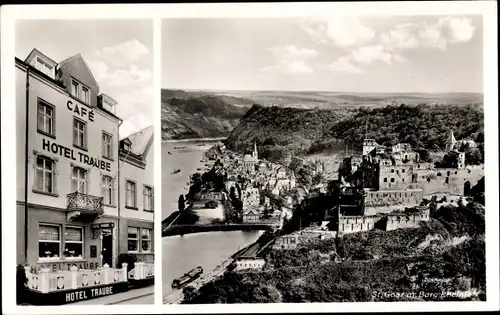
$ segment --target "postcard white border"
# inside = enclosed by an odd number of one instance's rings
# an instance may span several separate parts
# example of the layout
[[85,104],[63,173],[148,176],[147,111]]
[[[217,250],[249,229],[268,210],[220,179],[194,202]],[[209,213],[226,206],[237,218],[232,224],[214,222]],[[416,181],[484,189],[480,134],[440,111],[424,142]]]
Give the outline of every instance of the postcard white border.
[[[22,5],[1,7],[1,63],[2,84],[1,88],[2,150],[2,270],[3,312],[7,314],[37,314],[158,313],[197,313],[290,312],[415,311],[446,310],[450,311],[477,310],[499,310],[499,283],[498,270],[498,210],[498,118],[497,35],[497,10],[495,1],[450,1],[446,2],[427,2],[289,3],[203,4],[125,4],[75,5]],[[161,305],[161,292],[155,292],[155,305],[72,306],[38,307],[23,307],[15,305],[14,291],[15,277],[15,243],[12,238],[16,235],[15,214],[16,178],[14,166],[16,161],[15,152],[15,103],[14,80],[8,78],[14,78],[14,20],[19,19],[141,19],[148,18],[155,19],[154,28],[155,75],[154,88],[159,91],[160,60],[161,56],[159,38],[160,18],[272,18],[322,16],[327,15],[483,15],[484,105],[485,109],[486,157],[486,236],[487,286],[488,302],[458,302],[335,303],[281,304],[209,305]],[[161,176],[155,176],[155,210],[156,262],[161,262],[161,227]],[[161,169],[160,125],[155,124],[155,168]],[[155,290],[161,285],[161,266],[157,263],[155,268],[156,278]],[[159,112],[160,93],[155,93],[154,100]]]

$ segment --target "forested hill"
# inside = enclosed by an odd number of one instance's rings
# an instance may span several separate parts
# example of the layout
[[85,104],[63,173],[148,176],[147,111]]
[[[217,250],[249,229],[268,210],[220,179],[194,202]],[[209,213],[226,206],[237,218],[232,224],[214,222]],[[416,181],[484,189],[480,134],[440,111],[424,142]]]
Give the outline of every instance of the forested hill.
[[258,144],[260,156],[273,161],[286,160],[286,155],[317,153],[328,151],[342,151],[346,143],[350,149],[362,149],[362,142],[365,137],[375,139],[379,144],[392,145],[401,142],[410,143],[414,149],[425,149],[431,151],[444,151],[447,138],[452,130],[457,139],[468,138],[482,144],[484,140],[484,114],[481,106],[469,105],[409,105],[398,105],[371,109],[359,108],[326,110],[322,109],[311,109],[253,106],[243,117],[240,122],[227,139],[227,143],[232,149],[243,153],[251,149],[254,141]]
[[[324,133],[332,128],[341,120],[355,113],[355,109],[330,109],[332,110],[318,109],[286,108],[273,106],[269,107],[254,105],[243,117],[237,126],[228,137],[227,142],[230,148],[241,153],[251,150],[255,141],[259,147],[259,153],[260,157],[274,161],[285,160],[288,153],[292,153],[296,154],[305,153],[309,150],[312,143],[323,137]],[[343,146],[341,142],[331,138],[332,145]]]
[[393,145],[399,142],[403,142],[411,144],[413,148],[425,148],[432,151],[444,150],[447,138],[452,130],[457,139],[469,138],[479,143],[484,142],[484,114],[482,106],[470,105],[450,106],[428,105],[408,106],[403,104],[399,106],[388,106],[381,108],[361,109],[354,115],[332,126],[324,135],[324,139],[335,138],[343,139],[347,138],[354,146],[360,148],[365,137],[374,139],[381,145]]
[[238,123],[240,118],[245,114],[248,109],[248,103],[236,98],[232,99],[230,98],[207,94],[187,92],[179,90],[162,90],[162,139],[208,138],[211,137],[226,137]]

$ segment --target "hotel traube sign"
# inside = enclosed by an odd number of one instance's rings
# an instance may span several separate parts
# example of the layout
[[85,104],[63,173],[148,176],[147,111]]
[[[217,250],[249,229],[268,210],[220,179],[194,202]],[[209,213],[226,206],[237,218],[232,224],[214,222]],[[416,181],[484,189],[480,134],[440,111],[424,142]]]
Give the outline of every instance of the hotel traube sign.
[[42,144],[42,149],[48,152],[59,155],[66,158],[83,163],[87,165],[93,166],[106,171],[111,172],[111,163],[101,160],[102,159],[92,157],[86,154],[72,149],[48,140],[44,138]]

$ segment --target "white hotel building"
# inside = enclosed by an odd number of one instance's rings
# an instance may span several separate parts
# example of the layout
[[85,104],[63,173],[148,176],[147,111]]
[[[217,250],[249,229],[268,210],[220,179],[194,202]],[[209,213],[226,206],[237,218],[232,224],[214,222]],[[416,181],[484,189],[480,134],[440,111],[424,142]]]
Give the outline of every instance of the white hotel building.
[[117,267],[119,253],[135,253],[140,261],[152,261],[154,257],[154,223],[153,128],[149,127],[120,141],[118,133],[122,120],[114,114],[118,103],[106,94],[100,93],[99,86],[83,58],[78,54],[58,63],[34,48],[25,61],[15,58],[16,76],[16,87],[17,231],[17,264],[28,264],[38,270],[43,266],[52,270],[68,270],[72,263],[83,269],[96,269],[107,263],[110,267]]

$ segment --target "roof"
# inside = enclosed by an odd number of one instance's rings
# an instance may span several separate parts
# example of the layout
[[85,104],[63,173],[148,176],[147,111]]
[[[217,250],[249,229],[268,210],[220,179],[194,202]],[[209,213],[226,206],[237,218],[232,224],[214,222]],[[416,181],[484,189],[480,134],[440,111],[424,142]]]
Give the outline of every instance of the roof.
[[99,85],[94,76],[92,72],[88,66],[85,60],[79,52],[78,54],[77,54],[66,59],[60,62],[60,66],[61,65],[71,62],[75,59],[81,59],[88,72],[90,73],[90,76],[93,81],[98,88],[99,86]]
[[54,67],[56,64],[57,66],[57,62],[50,58],[39,50],[35,48],[33,48],[29,55],[27,57],[24,61],[26,63],[27,63],[31,56],[35,53],[42,56],[52,63]]
[[246,154],[243,159],[243,161],[248,162],[253,161],[253,157],[249,154]]
[[153,126],[149,126],[131,135],[126,138],[121,140],[122,141],[130,140],[131,144],[131,148],[130,152],[136,155],[143,155],[147,154],[147,148],[148,150],[152,139],[154,130]]

